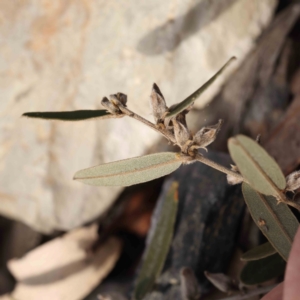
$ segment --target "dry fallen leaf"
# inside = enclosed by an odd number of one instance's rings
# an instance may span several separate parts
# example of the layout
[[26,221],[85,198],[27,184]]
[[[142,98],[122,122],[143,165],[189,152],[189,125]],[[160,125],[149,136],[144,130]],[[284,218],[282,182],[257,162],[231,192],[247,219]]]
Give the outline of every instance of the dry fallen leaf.
[[122,244],[118,239],[113,237],[109,239],[103,244],[93,253],[90,250],[97,239],[97,225],[77,229],[61,237],[55,239],[37,248],[30,252],[22,258],[8,261],[8,268],[18,282],[15,289],[12,293],[12,297],[19,300],[41,300],[55,299],[58,300],[71,300],[82,299],[98,284],[104,279],[114,266],[121,253]]

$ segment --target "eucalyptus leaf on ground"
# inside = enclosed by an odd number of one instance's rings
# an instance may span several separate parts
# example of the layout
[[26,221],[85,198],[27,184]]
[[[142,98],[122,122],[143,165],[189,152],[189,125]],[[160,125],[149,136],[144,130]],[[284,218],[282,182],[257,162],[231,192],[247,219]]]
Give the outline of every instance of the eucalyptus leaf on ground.
[[110,114],[110,113],[105,110],[76,110],[74,111],[50,112],[28,112],[23,114],[22,116],[24,116],[32,118],[45,119],[52,120],[71,121],[78,121],[95,118],[115,118],[120,116]]
[[286,264],[284,260],[280,256],[278,253],[259,260],[253,261],[248,262],[241,272],[240,279],[244,284],[249,285],[254,285],[259,284],[282,275],[284,274]]
[[175,116],[187,108],[210,86],[222,73],[230,63],[236,59],[235,57],[231,57],[227,63],[212,77],[198,89],[184,100],[176,105],[175,104],[166,116],[166,118],[170,118]]
[[141,300],[151,289],[161,272],[165,262],[172,240],[175,221],[176,220],[178,201],[178,182],[174,181],[169,186],[169,190],[161,205],[162,207],[154,230],[151,234],[149,241],[139,274],[135,284],[133,295],[133,300]]
[[266,195],[272,195],[277,196],[278,190],[283,190],[286,186],[286,180],[280,168],[272,157],[256,142],[250,138],[242,135],[238,135],[235,137],[229,139],[228,146],[231,157],[236,164],[240,172],[253,188],[259,192]]
[[251,249],[242,255],[241,260],[246,261],[252,261],[261,259],[272,255],[276,253],[276,251],[272,245],[268,242],[264,243]]
[[95,222],[94,224],[73,230],[63,235],[43,244],[28,252],[25,256],[8,261],[8,268],[17,281],[15,288],[11,295],[11,299],[46,300],[67,300],[84,299],[111,271],[120,257],[123,248],[121,239],[114,237],[110,237],[92,253],[91,249],[97,241],[99,237],[97,233],[98,226]]
[[179,154],[170,152],[165,152],[127,159],[104,164],[78,171],[73,178],[90,185],[109,186],[129,186],[131,185],[149,181],[166,175],[174,171],[179,168],[183,161]]
[[283,203],[277,204],[277,200],[273,197],[260,194],[247,184],[243,182],[242,187],[244,198],[253,219],[262,232],[264,234],[271,244],[283,258],[287,261],[291,248],[293,240],[299,225],[298,221],[287,205]]

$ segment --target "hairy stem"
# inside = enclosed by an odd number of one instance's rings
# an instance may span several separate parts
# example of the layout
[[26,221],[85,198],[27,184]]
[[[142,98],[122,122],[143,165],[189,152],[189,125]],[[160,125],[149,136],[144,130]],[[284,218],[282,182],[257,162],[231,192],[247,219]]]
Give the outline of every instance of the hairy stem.
[[244,178],[242,175],[227,168],[215,162],[210,160],[211,159],[206,158],[199,154],[197,154],[195,158],[196,160],[213,168],[221,172],[234,177],[247,183],[248,183]]
[[123,106],[119,106],[119,108],[122,112],[124,114],[132,118],[141,122],[150,127],[156,131],[160,133],[171,142],[174,143],[176,143],[176,141],[172,133],[171,134],[168,130],[164,129],[158,127],[154,124],[138,115],[127,108]]
[[[162,134],[168,141],[174,143],[172,144],[177,144],[176,140],[173,134],[169,131],[163,128],[161,128],[128,109],[127,107],[120,105],[118,107],[122,112],[123,114],[143,123],[149,127]],[[248,183],[248,182],[242,175],[227,168],[207,158],[206,158],[199,154],[196,154],[195,160],[207,165],[221,172],[234,177],[238,180]],[[300,205],[288,199],[282,191],[278,190],[278,200],[297,209],[300,212]]]
[[[242,175],[231,170],[217,163],[206,158],[199,154],[197,154],[195,158],[196,160],[205,164],[228,175],[234,176],[237,179],[249,184],[249,183]],[[300,205],[297,203],[288,199],[284,193],[275,186],[275,187],[277,191],[277,198],[279,202],[285,203],[285,204],[293,207],[299,211],[300,211]]]

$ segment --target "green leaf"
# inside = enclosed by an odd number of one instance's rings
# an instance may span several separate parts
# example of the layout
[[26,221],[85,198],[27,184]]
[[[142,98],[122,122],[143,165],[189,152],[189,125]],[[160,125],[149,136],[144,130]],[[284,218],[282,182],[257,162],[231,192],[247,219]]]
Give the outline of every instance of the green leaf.
[[254,189],[263,194],[276,196],[278,192],[278,189],[283,190],[286,185],[286,180],[280,168],[272,157],[256,142],[250,138],[242,135],[238,135],[235,137],[229,139],[228,146],[231,157],[236,164],[240,172]]
[[173,117],[181,112],[191,105],[213,82],[218,78],[230,63],[236,59],[235,57],[231,57],[229,61],[212,77],[198,89],[188,97],[184,100],[176,105],[173,106],[171,111],[166,115],[166,118],[170,118]]
[[242,255],[241,260],[244,261],[252,261],[261,259],[272,255],[276,253],[276,251],[272,245],[268,242],[267,242],[263,244],[255,247],[251,249]]
[[137,157],[114,162],[104,164],[79,171],[75,174],[74,179],[78,180],[90,185],[107,186],[128,186],[152,180],[168,174],[179,168],[183,161],[178,153],[166,152],[164,153],[158,153],[145,156]]
[[299,224],[296,218],[287,205],[283,203],[277,204],[277,200],[272,196],[263,195],[257,192],[247,184],[243,182],[242,186],[242,190],[246,204],[254,221],[271,244],[282,257],[287,260],[290,252],[293,240],[298,228]]
[[133,299],[138,300],[143,299],[146,294],[150,292],[156,280],[160,274],[164,265],[171,243],[173,235],[174,226],[176,218],[178,202],[178,182],[173,182],[170,187],[166,196],[163,200],[161,210],[153,233],[145,252],[138,278],[137,278],[133,294]]
[[89,119],[94,118],[110,118],[119,117],[111,114],[105,110],[76,110],[76,111],[54,112],[28,112],[23,114],[22,116],[24,116],[32,118],[47,119],[53,120],[72,121],[77,121]]
[[275,254],[268,257],[259,260],[253,261],[248,262],[246,266],[243,269],[241,273],[240,278],[243,283],[247,285],[253,285],[260,284],[264,282],[280,276],[284,274],[286,264],[284,260],[280,256],[279,254]]

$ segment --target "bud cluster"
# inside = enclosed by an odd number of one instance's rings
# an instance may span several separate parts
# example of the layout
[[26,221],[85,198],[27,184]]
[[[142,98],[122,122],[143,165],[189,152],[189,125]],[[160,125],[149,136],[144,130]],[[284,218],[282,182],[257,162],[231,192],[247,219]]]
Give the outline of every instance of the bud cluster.
[[104,106],[107,110],[109,112],[114,115],[122,114],[121,110],[119,108],[120,105],[126,107],[127,99],[127,95],[119,92],[117,94],[113,94],[109,96],[110,100],[106,97],[103,98],[101,102],[102,106]]
[[157,126],[168,130],[175,136],[176,144],[180,147],[182,152],[193,156],[197,149],[202,148],[207,151],[206,147],[214,141],[221,127],[222,121],[221,119],[216,125],[204,127],[199,131],[193,135],[188,128],[186,121],[186,116],[192,108],[193,104],[189,106],[184,110],[172,118],[170,119],[167,117],[168,113],[172,111],[178,104],[173,105],[169,108],[167,107],[165,99],[158,86],[154,82],[151,94],[151,99],[150,103],[152,108],[152,112]]

